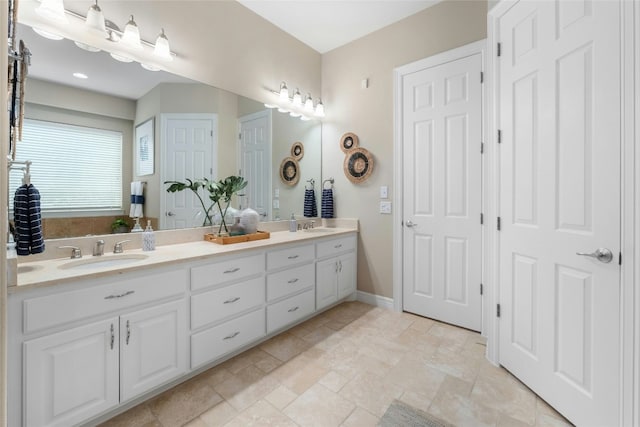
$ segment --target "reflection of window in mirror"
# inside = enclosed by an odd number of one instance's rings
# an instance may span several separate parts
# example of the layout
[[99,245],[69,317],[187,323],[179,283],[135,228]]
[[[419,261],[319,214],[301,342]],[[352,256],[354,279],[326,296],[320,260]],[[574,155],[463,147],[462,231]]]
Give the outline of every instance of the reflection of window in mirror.
[[[121,132],[29,119],[25,119],[22,139],[17,148],[16,161],[32,160],[31,173],[31,182],[40,192],[43,217],[113,214],[121,214],[123,209],[122,184],[122,156],[123,136]],[[9,182],[10,202],[9,208],[13,206],[13,195],[22,182],[22,174],[17,171],[11,173]]]

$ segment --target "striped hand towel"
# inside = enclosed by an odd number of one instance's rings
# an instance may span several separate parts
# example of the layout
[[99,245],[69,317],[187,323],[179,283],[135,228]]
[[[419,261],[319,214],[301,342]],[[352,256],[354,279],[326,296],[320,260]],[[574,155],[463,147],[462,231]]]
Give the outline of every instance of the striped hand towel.
[[334,209],[333,190],[329,188],[330,189],[323,189],[322,194],[321,208],[322,210],[321,214],[322,218],[334,218]]
[[45,247],[41,221],[40,200],[40,195],[37,189],[31,184],[20,186],[16,191],[14,199],[14,224],[17,236],[16,243],[16,251],[18,255],[24,255],[35,254],[44,252]]
[[143,182],[139,181],[132,181],[131,184],[131,198],[130,217],[135,218],[140,218],[144,216],[143,213],[144,198],[143,191]]
[[303,213],[305,217],[317,217],[317,206],[315,194],[315,189],[305,189],[304,206]]

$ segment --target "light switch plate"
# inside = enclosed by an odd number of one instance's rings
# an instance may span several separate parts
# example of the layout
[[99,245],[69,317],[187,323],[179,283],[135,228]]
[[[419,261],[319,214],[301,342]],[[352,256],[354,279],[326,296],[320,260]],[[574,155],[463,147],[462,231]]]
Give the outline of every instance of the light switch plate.
[[380,204],[380,213],[383,214],[391,214],[392,204],[392,202],[388,201],[381,201]]
[[381,199],[385,199],[388,198],[388,187],[386,186],[381,186],[380,189],[380,197]]
[[275,209],[279,209],[279,199],[274,199],[273,202],[273,208]]
[[274,192],[274,198],[277,198],[275,199],[279,198],[279,188],[276,188]]

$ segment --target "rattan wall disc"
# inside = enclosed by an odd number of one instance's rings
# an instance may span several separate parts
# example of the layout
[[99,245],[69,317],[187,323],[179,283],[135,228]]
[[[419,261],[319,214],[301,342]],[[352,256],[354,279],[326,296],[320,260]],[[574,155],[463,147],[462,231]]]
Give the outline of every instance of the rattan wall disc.
[[293,186],[297,184],[299,180],[299,165],[296,159],[292,157],[286,157],[282,162],[280,166],[280,175],[282,182],[289,186]]
[[302,159],[304,155],[304,147],[302,143],[303,142],[296,142],[292,145],[291,152],[291,156],[298,161]]
[[372,155],[364,148],[354,148],[348,152],[344,160],[343,169],[346,176],[350,181],[357,184],[363,182],[368,179],[372,172],[373,171],[374,163]]
[[349,132],[344,134],[341,138],[340,143],[340,147],[343,152],[348,153],[353,149],[359,146],[359,139],[357,135],[353,133]]

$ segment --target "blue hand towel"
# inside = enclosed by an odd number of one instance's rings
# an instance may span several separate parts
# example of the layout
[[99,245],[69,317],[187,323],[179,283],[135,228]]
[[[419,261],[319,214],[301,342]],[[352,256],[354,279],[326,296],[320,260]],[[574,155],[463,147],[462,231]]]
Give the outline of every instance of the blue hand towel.
[[24,255],[35,254],[43,252],[45,248],[41,222],[40,201],[40,195],[37,189],[33,185],[29,184],[20,186],[16,191],[14,199],[14,223],[17,236],[16,243],[16,251],[18,255]]
[[135,218],[140,218],[144,216],[143,213],[144,196],[143,195],[143,182],[139,181],[132,181],[131,184],[131,196],[130,217]]
[[315,194],[315,189],[305,189],[304,206],[303,213],[305,217],[317,217],[317,206]]
[[323,189],[322,196],[321,206],[322,210],[321,214],[322,218],[334,218],[334,209],[333,190],[329,188],[330,189]]

